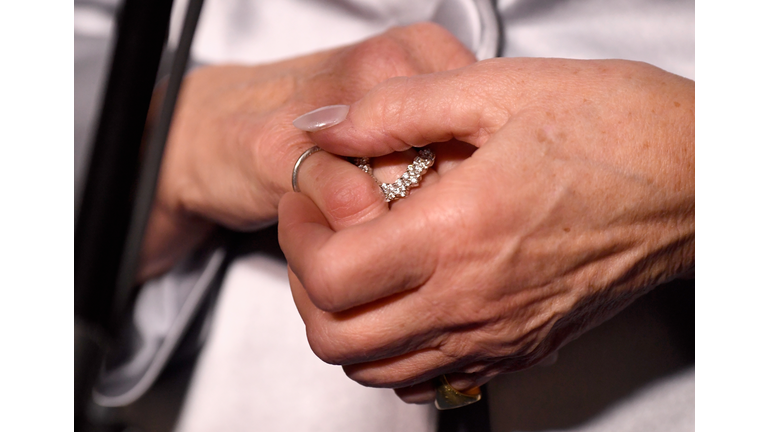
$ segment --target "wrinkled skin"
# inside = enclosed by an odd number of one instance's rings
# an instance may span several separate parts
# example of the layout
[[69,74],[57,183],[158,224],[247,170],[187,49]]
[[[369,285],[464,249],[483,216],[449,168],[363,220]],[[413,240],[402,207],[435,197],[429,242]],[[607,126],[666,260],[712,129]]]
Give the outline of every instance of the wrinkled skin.
[[349,377],[367,386],[393,387],[406,402],[427,402],[435,397],[429,380],[447,372],[453,385],[461,390],[484,383],[497,374],[525,369],[554,354],[559,347],[607,319],[659,283],[693,272],[695,259],[694,82],[645,64],[625,61],[584,61],[522,58],[488,60],[448,72],[387,80],[352,105],[345,122],[309,135],[328,152],[348,156],[379,156],[430,143],[439,155],[446,142],[465,141],[478,149],[466,159],[439,173],[384,215],[337,232],[324,209],[304,194],[288,193],[279,204],[279,240],[288,260],[293,293],[314,352],[326,362],[343,365]]
[[[473,55],[447,31],[434,24],[419,24],[393,29],[384,34],[350,46],[273,64],[254,66],[217,66],[198,69],[185,79],[163,161],[156,198],[143,244],[138,279],[142,281],[166,271],[179,259],[197,246],[219,225],[238,230],[253,230],[276,221],[279,198],[291,189],[291,175],[294,163],[302,152],[313,145],[306,134],[292,126],[291,120],[315,107],[332,104],[347,104],[359,99],[375,85],[391,77],[416,75],[457,68],[475,62]],[[388,209],[376,187],[364,173],[343,159],[321,151],[308,159],[300,173],[300,187],[325,213],[335,230],[374,217]]]

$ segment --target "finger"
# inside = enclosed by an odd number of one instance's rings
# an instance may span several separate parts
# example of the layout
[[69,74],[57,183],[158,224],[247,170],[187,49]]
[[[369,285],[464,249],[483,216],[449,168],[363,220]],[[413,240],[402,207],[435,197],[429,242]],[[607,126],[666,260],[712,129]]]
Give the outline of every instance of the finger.
[[303,87],[311,90],[297,93],[297,99],[308,104],[308,110],[330,104],[350,104],[359,99],[374,86],[392,77],[417,75],[459,68],[476,62],[474,55],[448,31],[433,23],[419,23],[409,26],[392,28],[382,34],[334,51],[334,55],[326,58],[320,67],[316,68],[317,72],[309,76]]
[[386,33],[410,49],[405,50],[410,54],[410,59],[419,65],[419,73],[428,73],[459,68],[476,62],[476,56],[465,46],[449,31],[437,24],[429,22],[423,22],[404,27],[395,27]]
[[414,208],[407,211],[392,211],[384,218],[379,218],[334,233],[319,208],[304,194],[288,193],[281,199],[278,211],[279,217],[278,231],[280,244],[291,267],[307,290],[315,306],[327,311],[340,311],[418,287],[424,284],[435,269],[437,255],[429,250],[430,221],[428,207],[422,208],[421,200],[405,201],[403,208],[413,203]]
[[309,196],[323,214],[333,230],[339,230],[374,218],[388,211],[388,206],[379,187],[371,178],[359,168],[343,158],[322,151],[313,154],[302,163],[298,175],[298,181],[301,192]]
[[302,320],[305,324],[313,322],[318,319],[313,316],[321,311],[313,305],[301,283],[289,265],[288,267],[288,277],[293,299]]
[[436,396],[435,385],[430,381],[419,383],[411,386],[396,388],[394,390],[398,397],[400,397],[404,402],[414,404],[424,404],[433,403]]
[[[419,23],[409,26],[392,28],[382,34],[342,49],[337,57],[327,64],[327,69],[322,71],[318,77],[322,80],[323,75],[347,78],[335,84],[334,88],[351,86],[358,87],[365,87],[365,91],[389,78],[397,76],[409,76],[459,68],[476,62],[476,58],[458,39],[445,29],[433,23]],[[313,82],[313,88],[318,88]]]
[[448,382],[454,389],[467,394],[474,395],[480,392],[480,387],[490,381],[495,375],[495,373],[451,373],[445,375]]
[[392,78],[375,87],[360,100],[351,105],[345,120],[333,126],[312,133],[312,140],[330,152],[347,156],[377,156],[417,146],[448,141],[453,138],[479,147],[508,120],[511,114],[509,107],[514,105],[514,94],[507,94],[504,99],[499,97],[500,91],[510,92],[499,87],[498,73],[509,75],[508,71],[498,71],[504,64],[485,61],[456,70],[416,76]]
[[215,228],[214,224],[206,219],[184,213],[173,212],[156,201],[149,217],[139,257],[139,267],[137,271],[136,282],[141,283],[159,275],[167,271],[190,251],[195,249],[212,233]]
[[437,348],[428,348],[410,352],[389,358],[367,362],[344,365],[344,371],[353,380],[363,385],[371,387],[385,387],[396,388],[415,385],[423,382],[427,382],[455,368],[456,359],[445,354]]
[[[348,103],[359,98],[375,84],[394,75],[412,75],[416,73],[425,73],[461,67],[476,62],[474,55],[459,42],[451,33],[439,26],[431,23],[423,23],[405,27],[395,28],[380,36],[349,48],[343,54],[356,59],[352,65],[345,61],[337,62],[334,67],[343,67],[339,74],[356,76],[354,64],[365,65],[373,61],[381,61],[382,51],[401,60],[395,61],[391,58],[375,69],[380,71],[386,75],[374,82],[367,84],[359,78],[344,80],[345,92],[345,99],[329,98],[337,103]],[[335,229],[368,220],[380,214],[386,207],[378,198],[373,184],[369,181],[361,183],[359,173],[352,173],[348,168],[329,164],[321,177],[309,177],[319,180],[320,184],[310,190],[306,188],[301,189],[313,198]],[[333,89],[337,74],[319,74],[313,78],[312,89]],[[319,156],[306,161],[308,171],[317,166],[319,160],[327,160],[328,156]],[[396,64],[410,65],[411,69],[401,71],[389,70]],[[366,61],[366,52],[372,53],[371,61]]]
[[465,391],[473,389],[486,383],[498,373],[493,363],[482,361],[471,362],[466,359],[459,360],[454,356],[446,354],[438,348],[430,348],[410,352],[399,356],[369,362],[344,365],[345,372],[350,378],[363,385],[371,387],[387,387],[398,388],[406,386],[411,386],[424,382],[428,382],[442,375],[446,375],[450,384],[459,391]]
[[[404,353],[409,353],[424,346],[433,358],[437,356],[445,361],[451,360],[441,355],[433,348],[437,345],[431,335],[420,330],[412,333],[399,327],[395,334],[388,325],[371,326],[365,331],[360,331],[356,320],[364,316],[364,322],[371,320],[385,322],[378,317],[386,313],[386,307],[366,305],[353,311],[334,313],[328,313],[316,307],[299,279],[289,267],[289,280],[294,302],[306,327],[308,341],[311,348],[318,357],[329,364],[342,365],[365,363],[369,364],[373,361],[382,360]],[[387,298],[393,303],[402,300],[402,295]]]

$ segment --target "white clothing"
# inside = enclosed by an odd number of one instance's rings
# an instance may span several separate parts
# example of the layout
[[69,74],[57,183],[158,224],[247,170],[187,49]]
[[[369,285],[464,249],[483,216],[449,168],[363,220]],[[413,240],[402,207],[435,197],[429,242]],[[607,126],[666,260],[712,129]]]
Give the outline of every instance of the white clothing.
[[[694,78],[694,0],[499,0],[494,8],[492,0],[278,0],[206,0],[191,54],[197,63],[265,63],[360,41],[394,26],[433,20],[450,30],[482,59],[496,55],[577,58],[619,58],[644,61],[689,78]],[[349,380],[338,367],[325,365],[309,349],[301,322],[290,295],[283,262],[258,253],[238,259],[228,269],[207,342],[201,355],[177,430],[183,432],[224,430],[229,431],[254,430],[317,431],[398,430],[421,431],[435,430],[435,412],[431,406],[405,405],[390,390],[364,388]],[[118,406],[136,399],[151,385],[178,341],[183,311],[195,310],[206,270],[205,265],[191,266],[186,261],[166,276],[148,284],[142,294],[145,303],[157,309],[164,300],[167,314],[146,315],[146,310],[136,310],[136,323],[147,323],[143,346],[102,394],[101,403]],[[566,429],[587,431],[634,430],[626,423],[643,424],[642,419],[658,418],[656,399],[647,397],[659,388],[682,394],[676,405],[665,402],[665,408],[679,414],[677,421],[665,422],[664,431],[693,431],[693,372],[657,383],[645,393],[627,398],[586,423]],[[80,34],[90,37],[106,27],[81,14]],[[495,405],[491,394],[492,421],[497,430],[506,429],[504,406]],[[176,1],[173,23],[179,25],[185,1]],[[501,379],[492,388],[493,392],[516,391]],[[220,256],[222,249],[214,249],[212,257]]]

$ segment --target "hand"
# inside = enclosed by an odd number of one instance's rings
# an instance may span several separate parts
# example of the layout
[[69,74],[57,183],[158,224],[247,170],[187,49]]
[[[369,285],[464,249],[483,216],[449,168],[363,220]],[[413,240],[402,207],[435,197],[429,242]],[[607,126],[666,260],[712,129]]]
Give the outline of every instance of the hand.
[[365,385],[396,388],[400,397],[411,402],[427,402],[435,397],[429,380],[447,372],[454,387],[465,389],[488,381],[492,376],[534,365],[580,334],[607,319],[654,286],[694,268],[694,212],[694,83],[645,64],[622,61],[576,61],[549,59],[493,59],[453,71],[387,80],[351,106],[347,119],[333,127],[312,134],[312,139],[329,152],[350,156],[377,156],[429,143],[438,153],[448,139],[471,143],[478,151],[410,198],[396,203],[388,214],[335,233],[325,215],[307,196],[286,193],[280,204],[279,240],[289,262],[294,299],[306,324],[310,346],[323,361],[343,365],[349,377]]
[[[306,133],[298,130],[290,122],[299,115],[322,105],[352,103],[375,85],[391,77],[426,73],[460,67],[474,62],[474,56],[447,31],[433,24],[420,24],[393,30],[355,45],[269,65],[251,66],[217,66],[198,69],[185,79],[165,153],[155,200],[144,241],[138,279],[144,280],[162,272],[205,239],[217,224],[237,230],[253,230],[276,221],[279,197],[291,189],[291,175],[294,163],[302,152],[313,145]],[[377,189],[361,171],[343,159],[322,152],[314,155],[301,166],[301,188],[326,214],[335,228],[365,220],[387,210]]]

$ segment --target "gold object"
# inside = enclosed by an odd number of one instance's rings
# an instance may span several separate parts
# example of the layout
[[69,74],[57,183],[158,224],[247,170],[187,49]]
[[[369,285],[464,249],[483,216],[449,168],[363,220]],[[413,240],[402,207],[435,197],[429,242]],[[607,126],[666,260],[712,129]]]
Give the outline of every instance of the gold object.
[[435,405],[438,410],[445,410],[459,408],[480,401],[482,394],[479,387],[475,387],[464,392],[459,391],[449,384],[445,375],[442,375],[439,382],[436,387],[436,394]]

